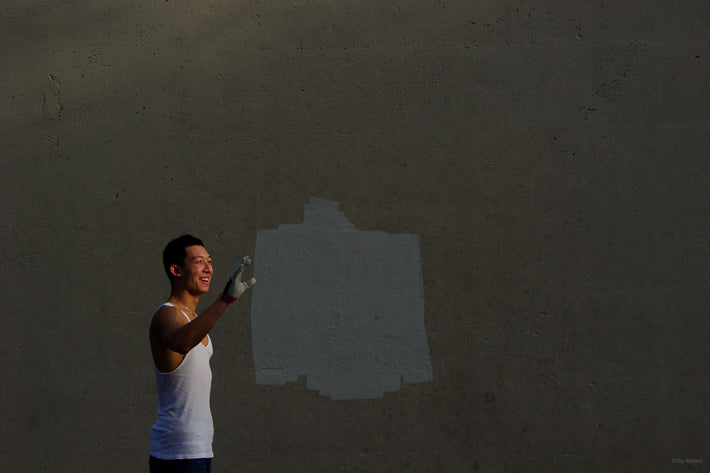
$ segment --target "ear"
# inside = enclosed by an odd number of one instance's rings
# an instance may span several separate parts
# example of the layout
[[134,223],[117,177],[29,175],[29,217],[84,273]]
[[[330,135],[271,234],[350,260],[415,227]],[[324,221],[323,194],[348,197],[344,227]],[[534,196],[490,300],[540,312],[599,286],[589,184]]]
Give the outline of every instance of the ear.
[[170,266],[170,271],[173,276],[173,277],[177,278],[181,277],[181,272],[182,268],[178,265],[176,264],[174,264]]

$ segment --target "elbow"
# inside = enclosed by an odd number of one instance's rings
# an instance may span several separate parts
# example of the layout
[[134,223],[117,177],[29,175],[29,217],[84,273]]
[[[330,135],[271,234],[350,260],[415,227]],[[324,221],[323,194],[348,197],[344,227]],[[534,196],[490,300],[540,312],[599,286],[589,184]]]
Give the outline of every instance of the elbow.
[[193,347],[189,347],[186,345],[182,345],[176,347],[172,350],[182,355],[186,355],[191,349]]
[[181,354],[182,355],[186,355],[195,346],[194,344],[186,343],[180,343],[182,344],[178,344],[175,351]]
[[169,349],[174,352],[178,353],[182,355],[185,355],[195,346],[184,340],[174,339],[176,340],[171,340],[166,344]]

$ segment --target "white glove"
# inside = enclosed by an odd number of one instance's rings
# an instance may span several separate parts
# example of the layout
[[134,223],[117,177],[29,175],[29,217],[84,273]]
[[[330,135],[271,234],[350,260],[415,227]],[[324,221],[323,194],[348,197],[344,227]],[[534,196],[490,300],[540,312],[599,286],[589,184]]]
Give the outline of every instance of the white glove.
[[238,264],[220,296],[220,298],[226,302],[231,303],[235,301],[239,297],[247,290],[256,283],[256,279],[252,277],[248,281],[244,282],[242,280],[244,269],[251,264],[251,259],[246,255]]

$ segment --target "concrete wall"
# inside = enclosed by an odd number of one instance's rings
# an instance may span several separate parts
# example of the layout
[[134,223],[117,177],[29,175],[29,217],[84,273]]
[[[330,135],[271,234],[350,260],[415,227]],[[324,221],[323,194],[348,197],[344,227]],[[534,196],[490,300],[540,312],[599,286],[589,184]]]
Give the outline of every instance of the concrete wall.
[[657,472],[708,471],[710,324],[708,314],[710,90],[710,4],[706,1],[408,1],[163,1],[149,2],[5,0],[0,9],[0,216],[2,312],[0,319],[0,457],[3,472],[147,471],[148,435],[157,406],[146,333],[151,313],[168,293],[159,255],[168,239],[188,231],[203,238],[216,263],[214,296],[240,256],[254,253],[257,231],[303,222],[303,206],[313,197],[335,201],[357,230],[418,235],[421,251],[426,326],[433,380],[409,385],[376,399],[334,400],[307,388],[304,378],[281,386],[257,385],[253,366],[249,299],[231,310],[215,330],[213,404],[217,472]]

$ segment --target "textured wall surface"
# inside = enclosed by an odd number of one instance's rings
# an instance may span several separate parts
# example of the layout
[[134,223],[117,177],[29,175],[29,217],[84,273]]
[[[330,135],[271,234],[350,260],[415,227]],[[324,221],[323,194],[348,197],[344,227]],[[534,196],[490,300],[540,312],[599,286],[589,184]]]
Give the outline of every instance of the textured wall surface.
[[710,470],[709,414],[710,149],[710,2],[513,0],[467,1],[164,1],[150,2],[7,0],[0,2],[0,216],[2,315],[0,319],[0,459],[3,472],[147,471],[148,432],[155,417],[156,399],[147,333],[150,316],[168,293],[159,255],[168,239],[187,231],[203,238],[215,261],[214,298],[241,255],[254,253],[257,231],[302,222],[304,205],[314,196],[340,203],[340,209],[357,230],[419,236],[426,326],[433,378],[369,400],[332,400],[299,381],[271,387],[255,383],[249,296],[229,312],[214,330],[212,407],[215,420],[215,472],[677,472]]

